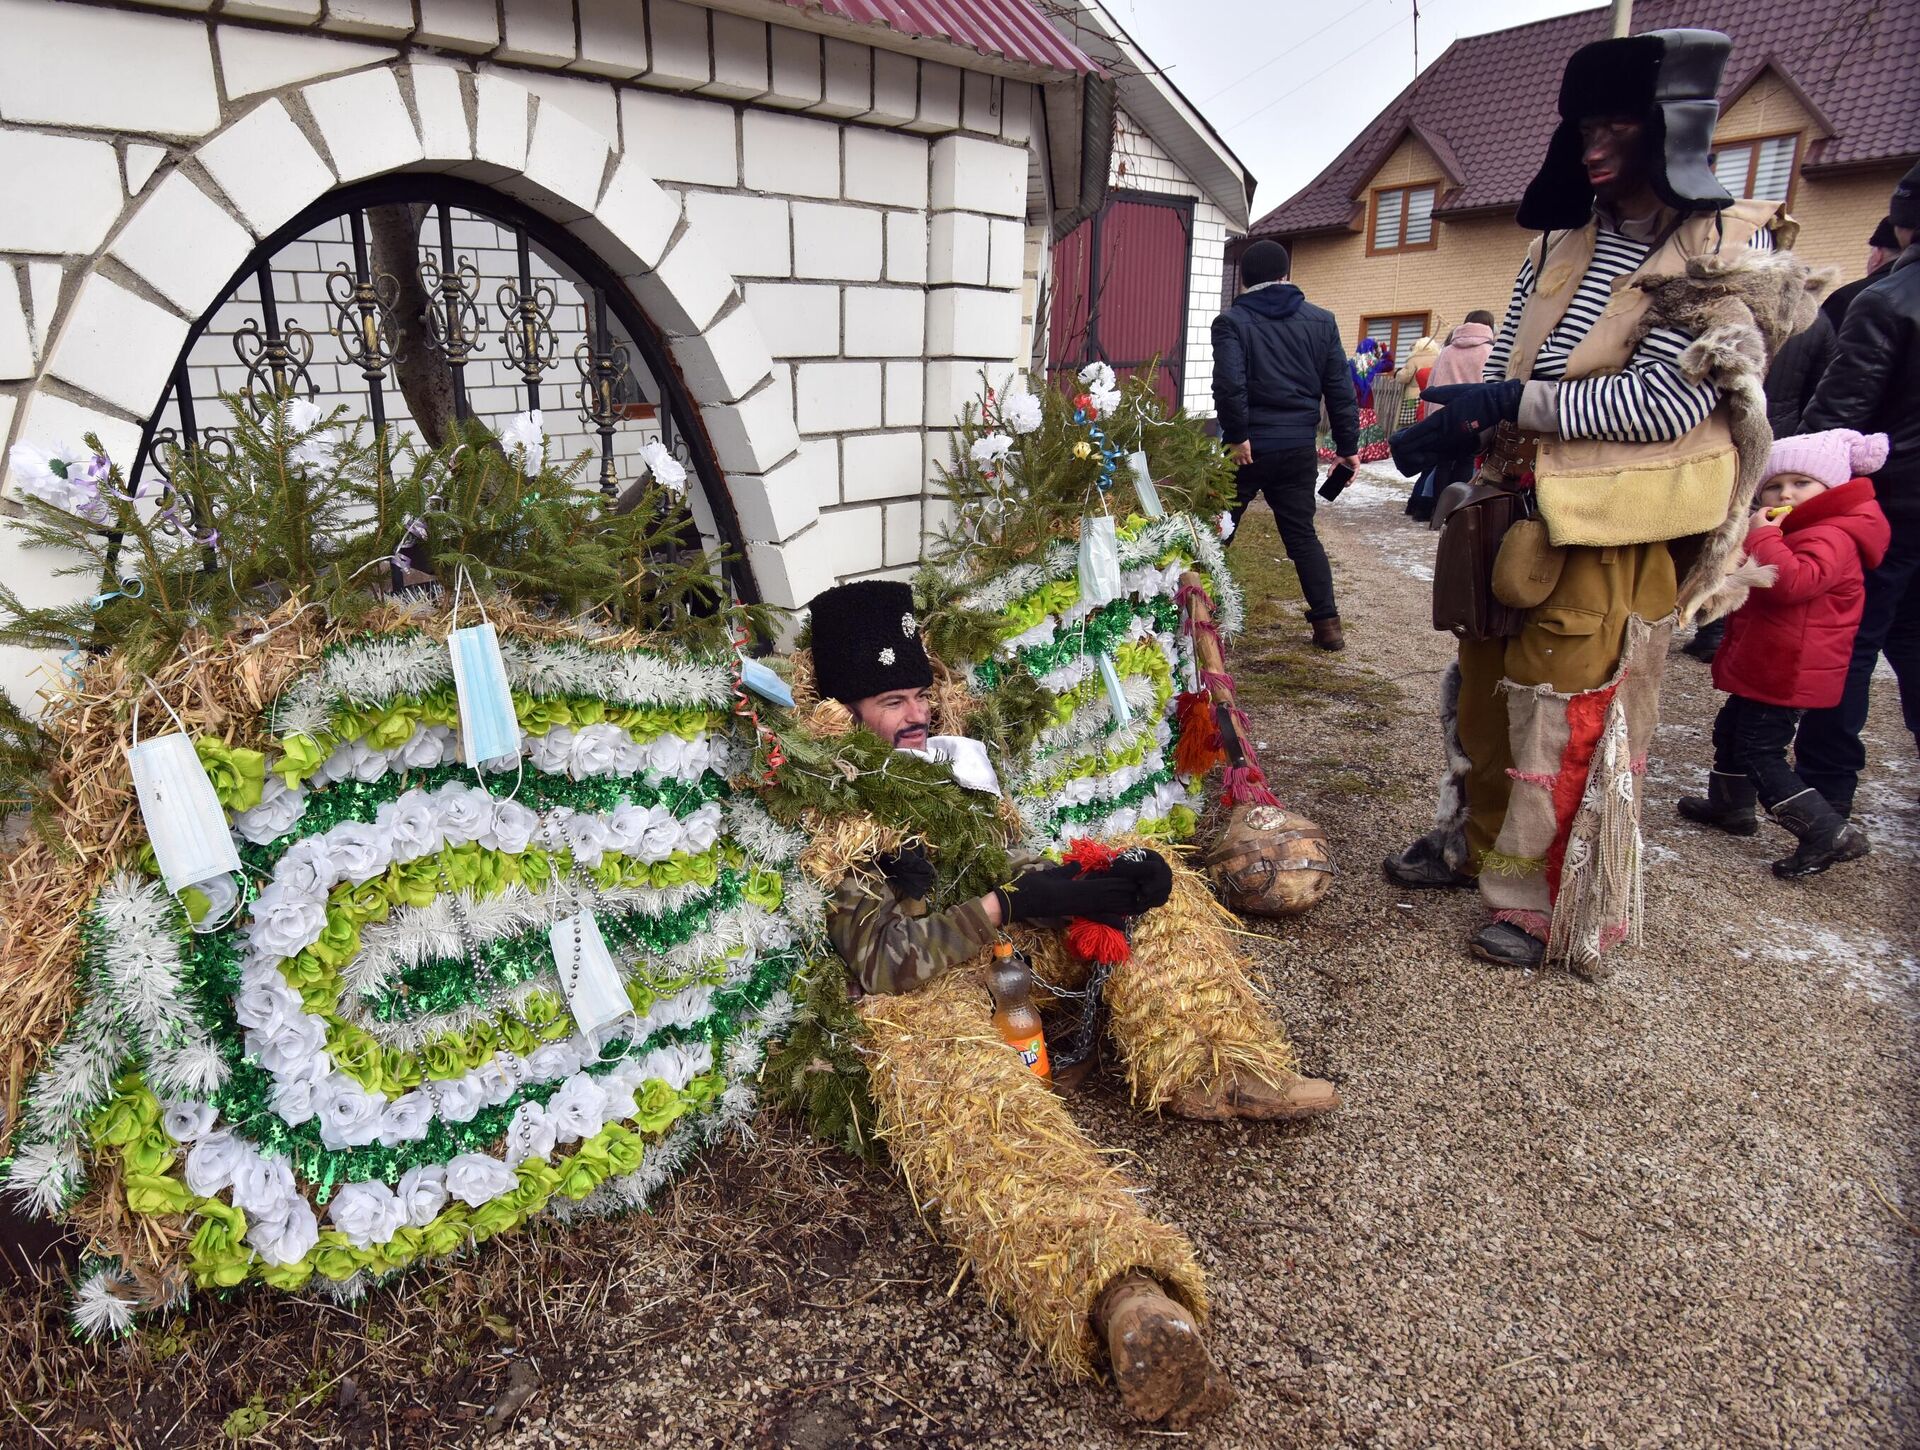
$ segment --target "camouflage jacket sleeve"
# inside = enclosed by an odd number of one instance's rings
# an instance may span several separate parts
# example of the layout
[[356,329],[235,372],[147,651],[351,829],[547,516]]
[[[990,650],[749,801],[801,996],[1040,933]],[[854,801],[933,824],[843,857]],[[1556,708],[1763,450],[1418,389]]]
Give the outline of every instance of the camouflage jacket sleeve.
[[988,950],[998,935],[977,898],[944,911],[929,913],[921,900],[901,896],[884,880],[864,880],[850,873],[834,892],[828,911],[828,936],[866,993],[892,994],[916,991],[943,972]]

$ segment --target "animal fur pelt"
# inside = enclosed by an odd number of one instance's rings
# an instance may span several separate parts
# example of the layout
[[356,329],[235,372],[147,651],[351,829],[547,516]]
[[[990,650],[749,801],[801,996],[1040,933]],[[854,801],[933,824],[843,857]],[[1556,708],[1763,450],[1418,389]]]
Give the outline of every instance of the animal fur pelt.
[[1446,769],[1439,783],[1434,827],[1404,850],[1401,859],[1411,866],[1427,859],[1439,859],[1457,873],[1472,873],[1465,832],[1468,817],[1467,778],[1471,763],[1460,742],[1458,721],[1461,674],[1457,661],[1448,666],[1441,683],[1439,712],[1446,754]]
[[1698,551],[1680,584],[1677,605],[1680,623],[1717,618],[1738,607],[1748,590],[1728,577],[1741,558],[1751,502],[1763,480],[1773,441],[1763,389],[1766,373],[1781,344],[1814,320],[1819,296],[1835,279],[1831,268],[1815,273],[1790,252],[1760,252],[1744,249],[1689,258],[1684,273],[1645,277],[1634,282],[1650,299],[1635,343],[1654,328],[1679,330],[1696,338],[1677,361],[1688,380],[1713,382],[1725,399],[1740,468],[1724,522],[1699,539]]

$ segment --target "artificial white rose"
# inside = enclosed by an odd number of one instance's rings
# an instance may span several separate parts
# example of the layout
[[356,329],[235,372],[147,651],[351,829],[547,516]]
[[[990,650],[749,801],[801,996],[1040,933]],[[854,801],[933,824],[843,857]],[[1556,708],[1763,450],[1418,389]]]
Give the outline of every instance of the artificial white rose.
[[642,445],[640,455],[658,485],[672,494],[684,495],[687,477],[686,468],[657,440],[652,440]]
[[309,1014],[293,1013],[269,1030],[251,1030],[245,1034],[244,1043],[246,1053],[276,1077],[307,1075],[316,1056],[324,1050],[325,1026],[322,1020]]
[[251,1218],[273,1219],[281,1216],[298,1192],[291,1167],[285,1158],[267,1156],[255,1150],[247,1153],[234,1169],[232,1188],[233,1203]]
[[630,802],[620,805],[607,819],[607,849],[630,855],[634,852],[647,827],[649,819],[647,808]]
[[334,1074],[316,1096],[315,1105],[320,1122],[323,1146],[335,1150],[372,1144],[378,1140],[385,1099],[364,1092],[354,1081],[342,1074]]
[[668,777],[677,777],[682,774],[687,751],[687,743],[675,734],[665,733],[646,743],[642,752],[646,768]]
[[710,849],[716,841],[722,822],[722,807],[716,802],[710,802],[698,809],[682,823],[685,849],[698,853]]
[[424,1139],[431,1127],[434,1115],[433,1104],[425,1092],[417,1089],[403,1094],[387,1103],[381,1115],[378,1136],[382,1146],[390,1148]]
[[995,432],[986,434],[976,439],[969,448],[969,456],[974,463],[982,467],[992,467],[1001,461],[1011,449],[1013,441],[1007,434]]
[[62,509],[69,509],[70,493],[66,478],[54,471],[51,465],[59,455],[23,442],[14,444],[9,451],[8,459],[12,482],[22,492]]
[[377,1180],[345,1184],[334,1196],[329,1206],[329,1220],[356,1247],[364,1249],[389,1242],[406,1221],[405,1207],[387,1185]]
[[260,804],[234,817],[234,829],[248,842],[258,845],[269,844],[290,829],[304,812],[308,792],[302,787],[288,787],[280,776],[270,773],[266,777]]
[[236,1021],[241,1027],[271,1032],[284,1024],[290,1017],[303,1010],[300,997],[286,983],[276,970],[269,967],[262,972],[243,975],[242,985],[233,998],[233,1013]]
[[613,774],[621,759],[622,747],[631,741],[624,728],[607,724],[590,724],[576,731],[569,750],[567,772],[575,781]]
[[542,414],[540,410],[532,410],[515,415],[500,430],[499,439],[502,450],[510,459],[517,460],[525,476],[532,477],[539,473],[544,461],[545,449]]
[[212,1133],[219,1114],[211,1104],[189,1100],[170,1100],[165,1105],[161,1126],[167,1135],[179,1143],[188,1144],[194,1142]]
[[295,897],[278,890],[278,882],[264,889],[252,905],[253,921],[248,933],[249,945],[264,957],[283,959],[292,956],[318,939],[326,924],[324,898]]
[[234,1174],[244,1157],[252,1153],[252,1149],[235,1137],[231,1130],[222,1130],[203,1137],[191,1147],[187,1155],[184,1175],[188,1187],[200,1197],[211,1197],[230,1186]]
[[421,1229],[431,1223],[448,1201],[447,1177],[445,1165],[428,1164],[409,1169],[401,1178],[394,1193],[404,1212],[406,1225]]
[[482,788],[476,786],[444,791],[435,797],[434,806],[440,828],[448,844],[456,845],[480,841],[491,825],[494,806],[493,798]]
[[[272,884],[261,892],[262,898],[275,891],[289,897],[301,899],[322,899],[340,878],[328,853],[323,838],[317,836],[304,839],[288,849],[275,865]],[[260,913],[257,901],[252,912],[257,920]]]
[[561,1079],[579,1071],[583,1064],[580,1051],[571,1041],[543,1044],[526,1058],[526,1080],[533,1082],[547,1082]]
[[576,863],[589,867],[597,866],[608,847],[609,834],[607,823],[597,816],[580,812],[567,822],[567,844],[571,850]]
[[433,806],[422,793],[411,791],[381,806],[373,823],[375,831],[384,836],[392,861],[407,863],[439,851],[444,841]]
[[634,850],[639,860],[651,863],[665,860],[678,846],[683,834],[679,821],[664,806],[656,805],[648,808],[648,824]]
[[404,769],[426,769],[439,765],[448,758],[451,732],[447,726],[435,725],[418,731],[394,753],[394,762]]
[[533,1102],[522,1103],[513,1115],[505,1139],[505,1157],[507,1164],[516,1166],[528,1158],[550,1159],[557,1143],[557,1128],[541,1104]]
[[599,1085],[605,1098],[603,1123],[624,1121],[634,1116],[638,1109],[635,1083],[617,1082],[609,1075],[601,1078]]
[[591,1136],[599,1131],[606,1119],[607,1109],[607,1094],[585,1073],[577,1072],[567,1078],[547,1104],[548,1119],[554,1124],[559,1142],[566,1143]]
[[529,763],[537,770],[547,773],[563,773],[570,755],[573,733],[570,726],[555,726],[545,734],[526,737]]
[[471,1207],[479,1207],[516,1187],[518,1180],[512,1169],[499,1159],[481,1153],[466,1153],[454,1157],[445,1166],[445,1186],[450,1195]]
[[557,850],[565,847],[567,839],[566,826],[575,814],[572,808],[561,806],[543,812],[540,830],[537,837],[537,844],[548,850]]
[[520,1085],[522,1064],[516,1054],[504,1051],[496,1053],[495,1057],[469,1075],[480,1091],[484,1106],[498,1106],[514,1095]]
[[329,853],[342,880],[356,885],[361,884],[384,872],[392,861],[389,842],[377,825],[348,822],[327,833]]
[[276,1078],[271,1100],[275,1113],[291,1125],[299,1125],[312,1119],[317,1111],[315,1102],[322,1080],[311,1077]]
[[319,1231],[318,1222],[312,1207],[304,1200],[297,1197],[284,1206],[284,1212],[276,1218],[263,1220],[250,1218],[246,1239],[269,1265],[279,1266],[296,1263],[315,1247]]
[[474,1076],[470,1074],[461,1078],[438,1083],[434,1090],[437,1096],[440,1116],[448,1122],[463,1123],[470,1121],[484,1105],[484,1090]]
[[352,742],[352,759],[351,772],[352,778],[362,783],[370,783],[386,775],[390,769],[390,761],[387,752],[375,748],[362,739]]
[[1042,400],[1022,386],[1004,395],[1000,407],[1001,422],[1016,435],[1026,435],[1038,429],[1043,421]]
[[494,804],[491,822],[481,842],[484,846],[510,854],[520,854],[527,849],[540,825],[538,813],[517,801],[501,800]]

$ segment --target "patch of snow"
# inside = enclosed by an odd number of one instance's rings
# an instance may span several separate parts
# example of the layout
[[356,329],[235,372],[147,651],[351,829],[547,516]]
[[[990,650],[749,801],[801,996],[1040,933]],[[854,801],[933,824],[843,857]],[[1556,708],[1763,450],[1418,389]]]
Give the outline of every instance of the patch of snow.
[[1845,932],[1761,913],[1753,918],[1760,938],[1754,946],[1732,948],[1738,958],[1813,969],[1839,981],[1846,990],[1861,992],[1874,1002],[1895,1006],[1911,1016],[1920,1016],[1920,957],[1891,943],[1883,935],[1862,927]]

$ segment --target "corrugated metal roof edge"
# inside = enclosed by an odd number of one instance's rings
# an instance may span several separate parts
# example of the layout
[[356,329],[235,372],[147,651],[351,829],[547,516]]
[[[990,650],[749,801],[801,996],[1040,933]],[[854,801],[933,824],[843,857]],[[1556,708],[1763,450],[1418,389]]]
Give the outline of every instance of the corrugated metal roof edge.
[[1080,71],[1068,71],[988,52],[955,40],[909,34],[883,24],[862,22],[827,13],[814,6],[804,8],[781,0],[699,0],[708,8],[887,50],[1019,80],[1044,84],[1078,74],[1100,74],[1099,63],[1081,53],[1087,67]]

